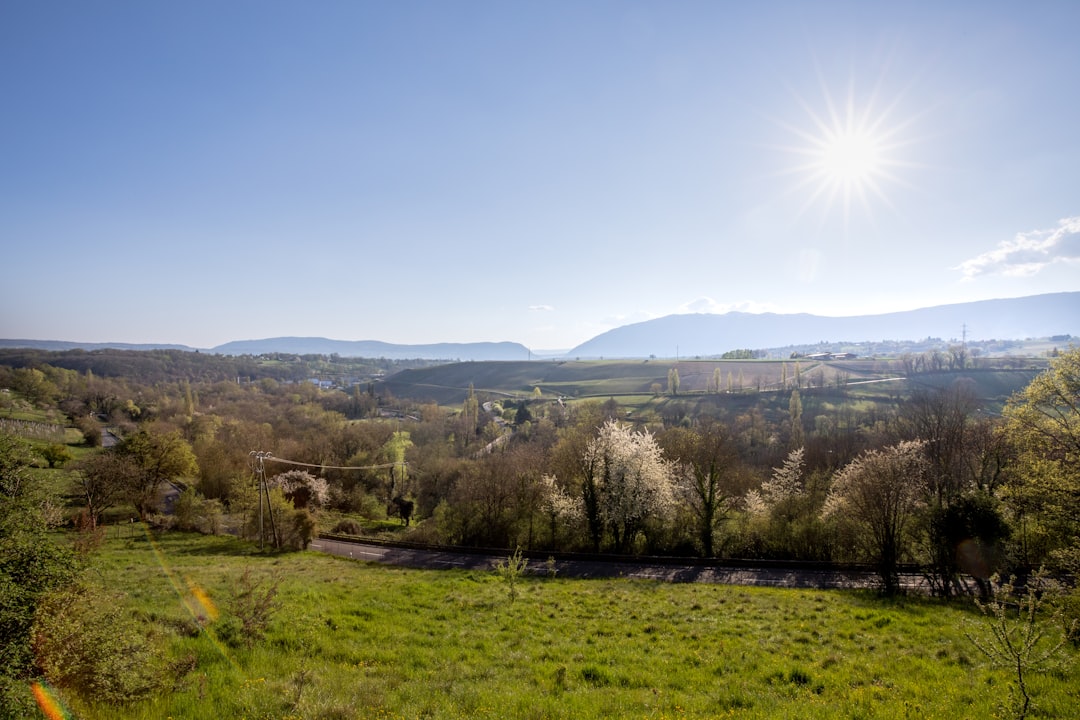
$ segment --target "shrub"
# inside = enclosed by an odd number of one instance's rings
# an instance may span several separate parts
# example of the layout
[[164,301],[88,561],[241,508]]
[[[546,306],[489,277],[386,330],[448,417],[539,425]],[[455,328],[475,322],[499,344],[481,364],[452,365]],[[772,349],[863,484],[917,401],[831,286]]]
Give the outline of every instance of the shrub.
[[312,540],[317,534],[317,524],[315,518],[306,508],[294,510],[292,521],[291,546],[295,549],[306,550]]
[[234,647],[244,646],[249,649],[263,639],[273,616],[281,606],[277,596],[281,580],[278,576],[268,576],[256,577],[248,567],[243,573],[232,589],[226,603],[227,613],[218,623],[215,629],[220,640]]
[[[1032,701],[1028,680],[1031,675],[1056,670],[1068,662],[1068,656],[1062,652],[1069,630],[1074,630],[1076,625],[1055,637],[1041,616],[1047,610],[1053,611],[1047,602],[1054,589],[1041,570],[1028,580],[1027,589],[1021,590],[1015,587],[1015,578],[995,589],[990,600],[985,603],[976,601],[987,620],[985,628],[966,633],[968,638],[989,660],[992,665],[1014,673],[1016,686],[1012,699],[1012,709],[1016,717],[1023,720],[1031,709]],[[991,580],[996,584],[997,576]]]
[[38,607],[34,624],[32,645],[37,665],[51,684],[74,692],[85,698],[108,703],[126,703],[150,695],[162,685],[163,671],[162,659],[135,620],[122,609],[120,598],[86,582],[80,582],[49,594]]
[[338,522],[332,529],[332,533],[339,534],[354,535],[358,536],[362,534],[362,529],[360,525],[357,521],[350,519],[345,519]]
[[72,519],[77,533],[72,543],[72,547],[80,558],[84,558],[99,549],[103,543],[105,538],[104,528],[98,527],[93,516],[85,508]]
[[216,499],[208,499],[200,495],[193,488],[188,488],[179,497],[175,505],[174,513],[175,517],[175,528],[183,530],[193,530],[206,534],[215,535],[221,532],[223,511],[220,501]]
[[72,454],[65,444],[58,443],[52,443],[40,449],[41,454],[51,468],[61,467],[74,458]]
[[520,547],[514,553],[504,560],[499,561],[494,568],[496,575],[507,585],[508,596],[511,603],[517,598],[518,592],[516,585],[518,580],[524,573],[527,567],[528,561],[522,557]]

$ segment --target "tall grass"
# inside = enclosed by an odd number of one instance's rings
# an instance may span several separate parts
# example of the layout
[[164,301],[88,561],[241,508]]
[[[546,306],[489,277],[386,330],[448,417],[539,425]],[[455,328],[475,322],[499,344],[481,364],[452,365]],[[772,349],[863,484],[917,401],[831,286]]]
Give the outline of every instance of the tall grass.
[[[128,607],[158,639],[177,673],[169,688],[154,699],[120,709],[66,699],[82,716],[110,718],[712,718],[716,717],[881,718],[987,718],[1002,714],[1008,698],[1008,674],[985,665],[963,634],[963,619],[976,617],[969,608],[923,599],[884,600],[861,592],[818,591],[529,576],[519,579],[514,603],[494,572],[424,571],[366,564],[310,553],[264,556],[234,539],[170,534],[158,538],[110,539],[95,570],[109,587],[126,591]],[[220,606],[244,570],[280,577],[280,609],[263,641],[250,648],[229,646],[214,635]],[[1073,668],[1033,679],[1045,717],[1069,717],[1080,704],[1080,672]]]

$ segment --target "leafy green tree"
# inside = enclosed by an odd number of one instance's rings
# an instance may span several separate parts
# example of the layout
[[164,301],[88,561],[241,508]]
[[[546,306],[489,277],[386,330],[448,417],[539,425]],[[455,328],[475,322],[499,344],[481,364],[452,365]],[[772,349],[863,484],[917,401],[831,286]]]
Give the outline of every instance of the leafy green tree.
[[292,525],[292,531],[291,536],[294,549],[302,550],[306,550],[312,541],[317,535],[317,522],[314,515],[306,508],[299,508],[294,511],[291,519]]
[[[1011,534],[1011,529],[999,510],[1000,502],[991,495],[981,492],[974,492],[961,496],[945,507],[932,506],[929,513],[929,535],[935,552],[942,547],[951,550],[947,565],[948,575],[940,573],[941,559],[935,558],[938,571],[930,578],[935,584],[947,582],[948,578],[955,578],[961,571],[972,577],[978,585],[982,596],[988,598],[990,591],[990,579],[1001,562],[1002,544]],[[934,590],[940,594],[951,595],[947,586],[938,585]]]
[[135,506],[141,517],[146,518],[156,506],[159,491],[163,484],[175,479],[198,475],[197,460],[191,447],[179,431],[163,432],[142,430],[125,438],[116,449],[120,455],[131,460],[141,471],[132,479],[127,489],[127,499]]
[[40,449],[40,453],[51,468],[61,467],[74,458],[67,446],[61,443],[50,443]]
[[720,524],[726,517],[730,501],[735,493],[733,483],[742,469],[735,444],[726,427],[714,421],[708,421],[693,429],[676,428],[665,433],[658,440],[668,456],[672,458],[678,497],[690,507],[696,522],[696,535],[703,557],[715,556],[716,533]]
[[221,502],[215,498],[208,499],[199,494],[195,489],[189,487],[181,493],[174,506],[175,528],[185,530],[193,530],[206,534],[216,535],[221,532],[223,521],[223,510]]
[[[1020,514],[1031,515],[1043,525],[1049,551],[1068,545],[1080,546],[1080,348],[1075,348],[1052,359],[1048,369],[1037,377],[1020,393],[1011,399],[1004,411],[1007,419],[1006,431],[1018,454],[1013,475],[1014,480],[1008,489],[1009,503]],[[1028,562],[1042,559],[1028,557]]]
[[[928,464],[928,512],[930,521],[927,527],[933,582],[938,593],[948,597],[963,590],[960,578],[962,553],[959,544],[969,539],[986,549],[1000,539],[1000,531],[987,524],[986,507],[972,497],[976,487],[975,464],[980,462],[974,416],[980,405],[972,380],[965,378],[952,383],[946,388],[931,390],[916,390],[901,407],[897,425],[902,438],[923,441]],[[974,530],[982,526],[980,538],[957,536],[958,528],[963,527]],[[979,572],[984,581],[992,572]]]
[[821,517],[821,506],[824,499],[824,474],[807,472],[806,450],[801,447],[788,453],[783,465],[773,468],[771,476],[762,483],[760,488],[748,491],[744,499],[745,515],[739,519],[739,529],[744,535],[739,539],[750,552],[762,557],[789,559],[830,559],[838,534]]

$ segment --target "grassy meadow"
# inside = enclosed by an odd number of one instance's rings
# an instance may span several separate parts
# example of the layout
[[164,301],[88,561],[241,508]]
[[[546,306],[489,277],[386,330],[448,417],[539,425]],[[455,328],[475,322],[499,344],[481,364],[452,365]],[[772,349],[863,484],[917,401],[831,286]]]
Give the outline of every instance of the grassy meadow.
[[[1010,675],[988,666],[963,632],[982,618],[969,605],[914,598],[887,600],[865,592],[792,590],[711,585],[529,577],[519,580],[513,600],[507,582],[492,572],[428,571],[372,565],[309,552],[266,556],[237,539],[172,533],[151,536],[132,525],[125,536],[110,534],[89,572],[111,591],[123,591],[123,602],[166,656],[168,685],[150,700],[124,707],[85,705],[68,696],[63,700],[81,718],[304,718],[980,718],[1007,717]],[[280,606],[264,638],[251,647],[222,641],[230,599],[246,570],[252,578],[278,578]],[[1030,679],[1040,717],[1076,717],[1080,706],[1080,668],[1072,667]]]

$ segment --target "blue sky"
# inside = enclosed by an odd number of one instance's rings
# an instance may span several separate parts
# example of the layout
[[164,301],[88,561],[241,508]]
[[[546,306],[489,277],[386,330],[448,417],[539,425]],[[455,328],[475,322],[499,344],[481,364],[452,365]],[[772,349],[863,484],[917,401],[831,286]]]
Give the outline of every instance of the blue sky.
[[403,343],[517,341],[537,350],[570,348],[612,327],[679,312],[769,311],[853,315],[1080,288],[1080,2],[449,2],[63,2],[0,1],[0,244],[0,337],[86,341],[171,342],[206,348],[231,340],[296,335]]

